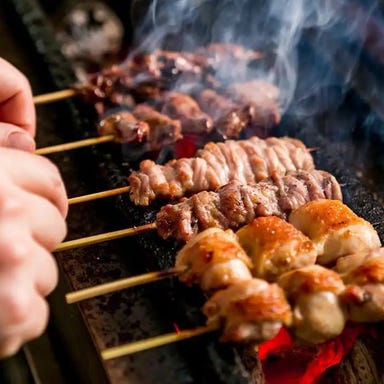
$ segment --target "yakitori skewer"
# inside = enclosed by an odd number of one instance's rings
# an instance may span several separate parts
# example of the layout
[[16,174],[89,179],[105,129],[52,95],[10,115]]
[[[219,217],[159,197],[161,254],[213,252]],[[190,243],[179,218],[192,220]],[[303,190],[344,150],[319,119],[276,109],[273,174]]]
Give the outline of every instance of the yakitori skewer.
[[[209,291],[243,280],[251,278],[250,268],[255,276],[272,280],[275,275],[303,266],[314,264],[317,255],[314,244],[298,230],[286,221],[274,216],[257,218],[237,232],[238,236],[232,231],[215,228],[206,229],[187,242],[182,249],[177,252],[174,268],[161,271],[147,273],[84,289],[67,294],[66,298],[68,303],[72,303],[142,284],[154,282],[160,279],[177,275],[181,281],[187,284],[199,284],[203,291]],[[283,263],[282,258],[290,260]]]
[[69,205],[72,205],[91,201],[103,198],[114,196],[125,193],[128,193],[130,188],[129,186],[125,186],[125,187],[116,188],[108,190],[93,193],[76,197],[70,198],[68,200]]
[[[151,53],[136,53],[132,55],[121,65],[115,65],[89,77],[88,81],[83,84],[77,84],[70,88],[33,97],[36,105],[61,100],[81,94],[86,101],[94,102],[118,103],[123,95],[130,92],[143,96],[153,96],[165,88],[170,88],[180,75],[187,76],[208,84],[212,82],[212,71],[216,72],[217,69],[230,63],[234,66],[238,63],[250,63],[255,60],[259,60],[263,56],[260,52],[248,50],[240,45],[217,43],[202,47],[194,52],[156,50]],[[269,86],[268,90],[261,90],[269,96]],[[217,78],[214,83],[219,83]]]
[[[235,234],[229,230],[225,231],[215,228],[205,230],[186,243],[176,256],[175,268],[183,267],[185,271],[179,272],[181,280],[188,284],[198,283],[205,292],[215,292],[204,305],[203,311],[207,318],[207,327],[200,327],[194,336],[209,330],[224,329],[220,340],[224,342],[238,342],[248,340],[260,341],[273,337],[283,325],[288,326],[297,338],[315,344],[325,342],[341,333],[348,318],[340,298],[346,301],[351,297],[357,298],[358,288],[353,287],[346,291],[341,277],[333,270],[314,264],[318,254],[322,254],[323,238],[332,239],[333,247],[336,257],[343,256],[348,250],[349,239],[344,236],[345,232],[351,231],[351,235],[365,244],[364,248],[373,256],[359,255],[355,264],[371,262],[372,266],[382,266],[382,249],[375,251],[377,244],[371,244],[372,236],[378,235],[371,226],[339,201],[333,200],[316,200],[298,208],[290,214],[296,223],[300,217],[302,228],[309,232],[321,217],[333,221],[322,226],[322,239],[313,235],[313,242],[290,223],[275,217],[260,217],[241,229]],[[102,359],[110,359],[163,345],[179,340],[177,332],[141,341],[124,345],[103,351]],[[359,267],[346,269],[346,261],[342,265],[346,283],[350,283],[349,279],[356,284],[379,283],[376,291],[380,294],[382,287],[382,276],[377,280],[378,274],[372,275],[371,280],[360,276],[366,269]],[[367,310],[375,313],[381,321],[383,312],[372,305]],[[330,211],[339,213],[337,218],[328,219]],[[291,262],[282,263],[284,256]],[[329,313],[333,313],[332,321],[329,321]],[[373,271],[374,267],[369,267],[368,271]],[[259,278],[270,280],[272,284]],[[286,295],[289,299],[289,303],[284,299]],[[358,321],[368,321],[359,317]],[[315,209],[318,215],[312,215]],[[307,256],[311,250],[312,257]],[[278,285],[272,283],[277,280]]]
[[[216,277],[202,277],[207,270],[218,263],[230,260],[230,269],[224,271],[222,263],[220,272],[228,277],[227,282],[245,274],[230,257],[230,253],[234,254],[237,260],[243,254],[243,264],[247,258],[238,245],[239,244],[252,261],[252,275],[271,281],[277,280],[278,276],[293,269],[301,268],[322,261],[324,257],[324,249],[331,249],[334,260],[352,252],[357,242],[356,251],[368,252],[381,246],[379,238],[371,224],[353,213],[347,206],[336,200],[317,200],[303,205],[292,212],[289,219],[296,223],[299,217],[306,223],[299,228],[308,233],[314,223],[324,222],[321,239],[310,233],[312,241],[287,221],[274,216],[256,218],[236,232],[236,236],[230,231],[225,231],[215,228],[206,229],[187,243],[176,255],[175,267],[167,270],[148,273],[88,288],[70,293],[66,296],[68,303],[73,303],[141,284],[153,282],[163,278],[179,275],[180,280],[189,283],[199,282],[204,290],[208,290],[206,281],[218,281]],[[217,258],[218,253],[224,250],[227,259]],[[212,249],[210,259],[205,259],[208,249]],[[307,217],[310,211],[317,213],[311,217]],[[344,236],[348,232],[352,236]],[[328,238],[326,245],[323,240]]]
[[263,216],[276,216],[286,218],[291,211],[310,201],[320,199],[342,199],[340,186],[335,178],[327,172],[313,169],[309,171],[300,171],[289,173],[283,176],[279,175],[264,180],[254,185],[243,185],[234,181],[222,187],[215,192],[204,191],[196,194],[178,204],[168,204],[162,207],[158,213],[154,222],[135,227],[64,242],[57,247],[55,251],[62,251],[94,244],[140,233],[150,230],[157,230],[158,234],[165,239],[172,237],[182,241],[187,241],[196,234],[209,227],[227,228],[236,229],[248,223],[256,217]]
[[76,248],[97,244],[103,242],[117,239],[129,236],[134,235],[156,229],[156,223],[150,223],[139,226],[124,229],[101,234],[68,241],[61,243],[55,250],[55,252],[64,251]]
[[171,343],[191,338],[208,333],[215,331],[219,329],[219,325],[208,325],[192,329],[178,331],[162,335],[145,340],[142,340],[137,342],[129,343],[115,347],[113,347],[106,349],[101,352],[101,356],[103,360],[108,360],[127,355],[139,352],[161,346]]
[[79,94],[79,91],[75,89],[69,88],[70,89],[66,89],[58,91],[48,93],[34,96],[33,99],[35,105],[44,104],[62,100],[70,98],[75,96]]
[[114,141],[116,136],[111,135],[102,136],[93,138],[85,139],[67,143],[56,145],[46,147],[42,148],[36,150],[35,153],[39,155],[44,155],[61,152],[90,146]]
[[186,268],[171,268],[163,271],[151,272],[144,274],[136,276],[121,279],[111,282],[88,288],[83,289],[73,292],[66,294],[66,300],[68,304],[70,304],[95,297],[97,296],[106,294],[143,284],[150,283],[163,279],[177,275],[183,272]]

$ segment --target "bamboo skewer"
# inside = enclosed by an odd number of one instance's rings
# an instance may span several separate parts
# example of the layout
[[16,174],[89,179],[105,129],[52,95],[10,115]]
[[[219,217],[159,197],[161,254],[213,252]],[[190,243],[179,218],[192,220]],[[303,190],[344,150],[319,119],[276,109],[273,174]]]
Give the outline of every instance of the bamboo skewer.
[[79,91],[78,91],[74,89],[65,89],[63,90],[57,91],[39,95],[33,97],[33,101],[35,105],[44,104],[62,100],[70,98],[79,94]]
[[151,223],[142,225],[106,233],[100,234],[73,240],[63,242],[53,251],[56,252],[63,251],[95,244],[107,241],[121,238],[134,235],[156,229],[156,223]]
[[108,360],[127,355],[139,352],[157,347],[176,342],[208,333],[218,330],[219,328],[218,324],[213,324],[192,329],[179,331],[166,334],[140,341],[126,344],[119,346],[106,349],[101,352],[101,356],[103,360]]
[[159,271],[151,272],[131,277],[121,279],[108,283],[102,284],[88,288],[83,289],[66,294],[66,302],[70,304],[74,303],[117,291],[136,286],[154,282],[177,275],[181,273],[187,269],[187,267],[183,268],[175,268],[175,267],[163,271]]
[[115,137],[114,135],[108,135],[92,138],[71,142],[57,145],[41,148],[36,150],[35,153],[39,155],[43,155],[55,153],[80,148],[97,144],[105,143],[114,141]]
[[68,199],[68,204],[71,205],[77,204],[90,201],[113,196],[125,193],[128,193],[130,188],[129,186],[124,186],[126,187],[122,187],[104,191],[94,193],[80,196],[71,198]]

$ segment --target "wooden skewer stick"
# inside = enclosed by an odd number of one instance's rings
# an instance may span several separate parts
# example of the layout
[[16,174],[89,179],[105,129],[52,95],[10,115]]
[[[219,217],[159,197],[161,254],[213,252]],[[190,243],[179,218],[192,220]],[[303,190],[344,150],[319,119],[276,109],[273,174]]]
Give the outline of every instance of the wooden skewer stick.
[[114,135],[108,135],[92,138],[71,142],[57,145],[41,148],[36,150],[35,153],[39,155],[43,155],[55,153],[70,150],[98,144],[114,141],[115,137]]
[[62,100],[69,98],[70,98],[79,94],[79,91],[78,91],[74,89],[64,89],[66,90],[62,90],[48,93],[39,95],[33,97],[34,104],[36,105],[49,103]]
[[69,205],[73,205],[76,204],[90,201],[113,196],[125,193],[128,193],[130,188],[129,186],[124,186],[126,187],[122,187],[104,191],[94,193],[80,196],[76,197],[70,198],[68,200]]
[[140,341],[126,344],[119,346],[106,349],[101,352],[101,356],[103,360],[108,360],[119,357],[143,351],[149,349],[161,346],[186,339],[191,338],[218,330],[219,326],[216,324],[212,325],[204,326],[193,329],[187,330],[183,330],[178,332],[174,332],[162,335],[145,340]]
[[134,235],[156,229],[156,223],[151,223],[142,225],[106,233],[101,234],[63,242],[54,250],[56,252],[63,251],[95,244],[107,241]]
[[187,267],[183,268],[177,268],[176,267],[161,271],[151,272],[136,276],[121,279],[108,283],[102,284],[88,288],[83,289],[66,294],[66,302],[69,304],[85,300],[109,293],[129,288],[136,286],[154,282],[163,279],[177,275],[181,273],[187,269]]

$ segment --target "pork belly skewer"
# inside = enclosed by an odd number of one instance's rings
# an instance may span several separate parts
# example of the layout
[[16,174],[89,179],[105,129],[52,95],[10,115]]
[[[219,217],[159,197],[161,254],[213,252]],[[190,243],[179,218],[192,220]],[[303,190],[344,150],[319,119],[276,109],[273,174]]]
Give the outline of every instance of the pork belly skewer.
[[246,140],[233,141],[229,140],[222,143],[209,143],[196,153],[196,157],[172,160],[163,165],[159,165],[150,160],[145,160],[140,163],[140,170],[132,172],[128,179],[130,186],[130,198],[137,205],[149,205],[155,198],[174,199],[205,190],[215,190],[233,180],[237,180],[244,184],[253,184],[275,173],[283,174],[290,171],[314,169],[313,159],[309,149],[299,140],[286,137],[280,138],[271,137],[264,140],[256,137]]
[[283,176],[279,175],[264,180],[252,186],[233,181],[215,192],[204,191],[194,195],[178,204],[168,204],[161,208],[157,215],[155,222],[117,231],[64,242],[57,247],[55,251],[61,251],[115,239],[136,234],[150,230],[157,230],[158,234],[165,239],[172,237],[181,241],[186,241],[199,232],[207,228],[214,227],[225,229],[237,229],[259,216],[278,216],[284,218],[294,209],[309,201],[316,199],[342,199],[341,189],[336,179],[330,173],[313,169],[309,171],[300,171],[289,173]]
[[358,216],[346,205],[339,200],[330,200],[317,199],[319,200],[309,202],[293,210],[289,216],[289,222],[305,234],[316,244],[318,255],[317,263],[324,265],[329,265],[335,262],[339,257],[354,253],[372,250],[381,247],[380,239],[375,229],[369,222]]
[[[205,190],[215,190],[233,180],[237,180],[241,183],[248,184],[254,184],[276,173],[283,174],[289,171],[314,169],[314,161],[309,149],[299,140],[287,137],[278,138],[274,137],[263,139],[253,137],[249,139],[236,141],[230,140],[220,143],[209,142],[197,152],[194,158],[183,158],[172,160],[163,165],[157,164],[151,160],[143,160],[140,164],[140,170],[132,172],[128,179],[130,186],[130,198],[137,205],[149,205],[155,198],[174,199]],[[148,112],[148,108],[142,106],[139,111],[143,115]]]

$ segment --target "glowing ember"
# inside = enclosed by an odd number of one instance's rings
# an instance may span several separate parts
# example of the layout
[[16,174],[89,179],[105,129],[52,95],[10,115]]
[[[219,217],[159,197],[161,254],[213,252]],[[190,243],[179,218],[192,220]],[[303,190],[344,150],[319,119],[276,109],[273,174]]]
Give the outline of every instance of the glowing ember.
[[174,327],[176,333],[179,334],[180,334],[180,330],[179,326],[175,323],[173,323],[173,327]]
[[262,362],[264,372],[267,384],[279,384],[283,382],[286,384],[311,384],[316,382],[327,369],[341,362],[342,358],[351,350],[356,340],[359,335],[368,333],[373,334],[374,330],[367,326],[355,324],[349,324],[339,337],[325,343],[317,345],[299,345],[294,343],[288,332],[283,328],[276,337],[264,343],[259,346],[259,356]]

